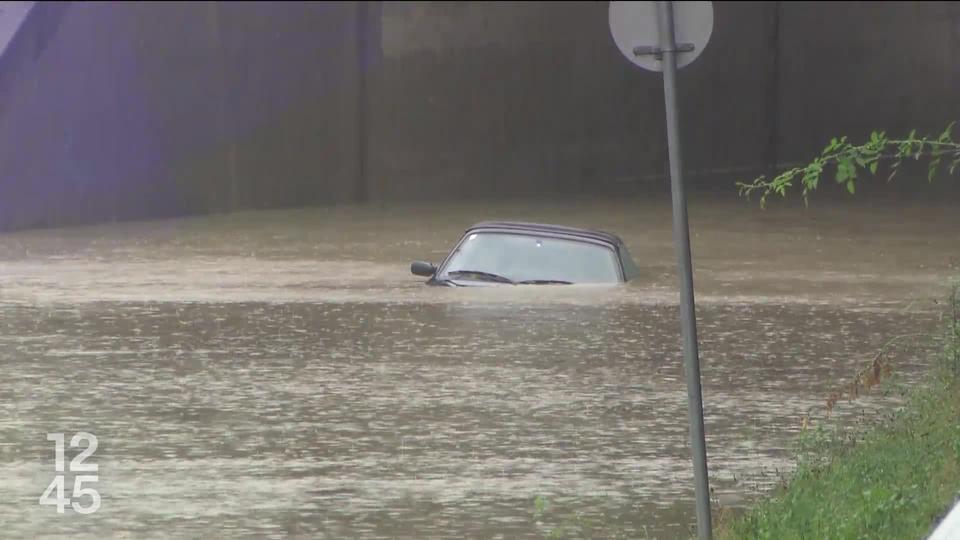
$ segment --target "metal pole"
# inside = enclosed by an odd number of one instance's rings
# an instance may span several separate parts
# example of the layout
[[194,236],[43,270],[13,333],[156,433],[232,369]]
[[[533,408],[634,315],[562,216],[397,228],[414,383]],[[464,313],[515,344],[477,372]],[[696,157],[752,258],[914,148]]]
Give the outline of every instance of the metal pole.
[[657,5],[660,46],[662,57],[668,148],[670,167],[673,210],[673,233],[679,271],[681,297],[680,308],[685,370],[688,393],[688,407],[690,435],[694,466],[697,523],[699,539],[710,540],[712,533],[700,376],[691,257],[686,199],[683,186],[682,164],[676,91],[676,45],[674,32],[673,1],[658,1]]
[[356,21],[357,82],[358,87],[356,116],[357,128],[357,172],[355,180],[353,198],[355,203],[367,203],[369,198],[369,191],[367,183],[368,138],[367,134],[368,114],[368,78],[369,62],[368,45],[369,1],[359,1],[357,5]]

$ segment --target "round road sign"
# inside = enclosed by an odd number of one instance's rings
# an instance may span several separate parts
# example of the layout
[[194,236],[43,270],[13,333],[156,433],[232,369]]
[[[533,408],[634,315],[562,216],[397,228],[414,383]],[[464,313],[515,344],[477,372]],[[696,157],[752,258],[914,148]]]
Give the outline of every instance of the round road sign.
[[[662,63],[659,55],[655,54],[660,45],[658,27],[656,1],[611,1],[609,7],[609,24],[612,36],[622,54],[631,62],[645,69],[653,71],[662,71]],[[676,59],[677,68],[681,68],[689,64],[702,53],[710,38],[713,26],[713,9],[711,1],[673,1],[675,36],[678,52]],[[637,54],[636,48],[642,48],[641,54]]]

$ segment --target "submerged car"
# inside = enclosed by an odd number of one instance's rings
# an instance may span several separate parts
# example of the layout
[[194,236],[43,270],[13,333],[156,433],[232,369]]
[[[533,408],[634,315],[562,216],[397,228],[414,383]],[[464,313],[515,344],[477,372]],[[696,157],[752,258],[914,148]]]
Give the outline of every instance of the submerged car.
[[621,239],[612,233],[557,225],[504,221],[489,221],[475,224],[466,230],[454,248],[438,266],[421,261],[411,263],[411,273],[429,278],[427,285],[460,286],[551,284],[614,284],[627,282],[639,276],[639,269]]

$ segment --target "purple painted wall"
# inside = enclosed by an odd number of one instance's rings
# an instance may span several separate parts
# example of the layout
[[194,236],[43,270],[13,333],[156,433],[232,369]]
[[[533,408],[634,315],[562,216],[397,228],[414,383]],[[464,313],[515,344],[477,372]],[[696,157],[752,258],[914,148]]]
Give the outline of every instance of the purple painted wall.
[[355,197],[359,163],[358,86],[359,82],[357,3],[66,3],[38,3],[0,63],[0,227],[10,228],[200,213],[223,210],[345,201]]

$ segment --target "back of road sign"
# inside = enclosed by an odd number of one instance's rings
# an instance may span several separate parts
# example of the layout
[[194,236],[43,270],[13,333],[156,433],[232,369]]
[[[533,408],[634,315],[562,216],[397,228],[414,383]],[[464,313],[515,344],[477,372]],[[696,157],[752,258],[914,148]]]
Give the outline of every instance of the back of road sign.
[[[653,71],[662,71],[662,63],[654,54],[638,55],[633,51],[637,47],[659,47],[656,3],[652,1],[611,1],[609,7],[609,24],[612,36],[622,54],[631,62],[645,69]],[[713,22],[713,9],[711,1],[673,1],[675,37],[679,49],[683,50],[685,44],[692,44],[693,50],[677,53],[676,58],[677,69],[681,68],[691,63],[703,52],[712,34]]]

